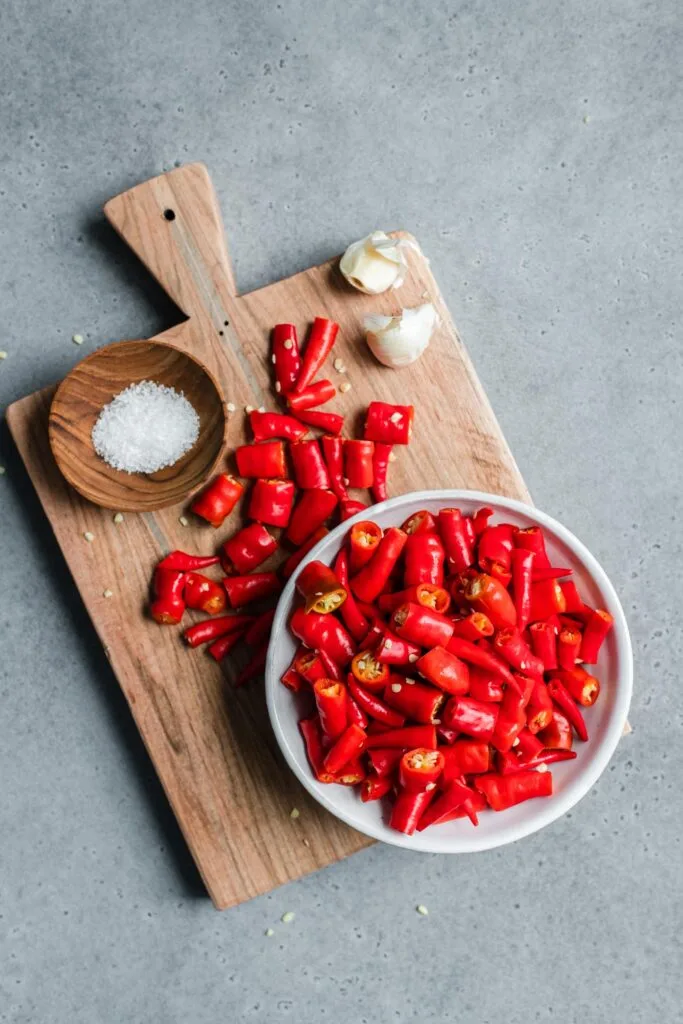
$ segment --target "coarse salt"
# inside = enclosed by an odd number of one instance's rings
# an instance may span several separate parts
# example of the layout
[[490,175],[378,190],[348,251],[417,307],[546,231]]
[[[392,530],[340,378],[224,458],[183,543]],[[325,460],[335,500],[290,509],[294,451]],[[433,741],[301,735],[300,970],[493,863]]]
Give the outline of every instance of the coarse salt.
[[129,473],[151,473],[173,465],[195,445],[199,435],[199,416],[185,396],[174,389],[149,381],[143,381],[127,387],[103,408],[92,431],[93,446],[98,455],[113,468]]

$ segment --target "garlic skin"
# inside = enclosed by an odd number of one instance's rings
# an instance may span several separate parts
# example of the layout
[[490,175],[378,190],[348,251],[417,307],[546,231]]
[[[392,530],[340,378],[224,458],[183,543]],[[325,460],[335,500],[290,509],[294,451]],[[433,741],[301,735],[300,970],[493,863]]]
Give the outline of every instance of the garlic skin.
[[399,286],[403,281],[407,266],[401,247],[401,243],[391,238],[384,232],[378,230],[361,240],[350,245],[341,258],[339,269],[349,284],[366,294],[376,295]]
[[433,331],[440,321],[435,308],[430,302],[412,309],[403,309],[398,316],[370,315],[365,317],[364,326],[368,346],[377,360],[385,366],[399,368],[409,365],[417,360],[428,347]]

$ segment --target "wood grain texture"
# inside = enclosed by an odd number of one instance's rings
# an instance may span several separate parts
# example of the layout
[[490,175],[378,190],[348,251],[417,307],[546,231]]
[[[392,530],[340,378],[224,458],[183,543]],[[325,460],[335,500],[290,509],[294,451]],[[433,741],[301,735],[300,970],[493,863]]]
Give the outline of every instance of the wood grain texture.
[[[222,453],[227,415],[220,389],[214,378],[200,362],[175,346],[144,340],[116,342],[94,352],[80,362],[59,385],[50,409],[48,429],[52,452],[63,475],[84,497],[107,509],[138,512],[156,510],[176,503],[201,486],[210,475]],[[199,416],[199,435],[194,447],[172,465],[151,474],[121,472],[108,465],[94,450],[91,434],[102,408],[128,386],[150,380],[183,393]]]
[[[8,411],[9,426],[212,899],[218,908],[231,906],[363,848],[371,841],[336,821],[310,799],[283,764],[268,722],[261,685],[235,692],[229,683],[235,666],[218,667],[201,651],[184,648],[177,629],[158,627],[143,616],[152,566],[167,550],[177,547],[208,553],[238,525],[236,512],[228,530],[179,525],[182,506],[127,517],[117,526],[111,514],[82,499],[60,475],[48,445],[47,416],[54,389],[48,388],[14,404]],[[325,367],[328,376],[353,386],[331,404],[346,415],[350,434],[372,398],[417,405],[413,442],[391,466],[389,493],[444,486],[482,489],[525,500],[530,498],[423,255],[417,249],[408,253],[410,271],[400,291],[372,298],[353,291],[341,279],[334,260],[241,297],[236,295],[216,199],[205,167],[192,164],[147,182],[106,204],[107,217],[190,319],[154,339],[172,343],[203,360],[237,410],[228,420],[228,452],[245,439],[244,405],[275,407],[271,386],[268,333],[277,320],[296,321],[302,337],[314,315],[327,315],[342,324],[336,351],[349,369],[346,378]],[[361,323],[366,311],[386,312],[434,301],[443,323],[424,357],[410,369],[397,372],[375,364],[362,342]],[[302,812],[295,822],[289,816],[294,805]],[[85,542],[84,531],[94,533],[93,543]]]

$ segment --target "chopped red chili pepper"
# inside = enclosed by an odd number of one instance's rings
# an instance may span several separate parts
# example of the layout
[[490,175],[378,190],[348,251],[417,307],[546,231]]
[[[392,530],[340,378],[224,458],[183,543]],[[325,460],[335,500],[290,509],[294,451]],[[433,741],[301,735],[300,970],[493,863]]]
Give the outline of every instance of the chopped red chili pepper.
[[518,735],[515,747],[515,753],[521,758],[527,760],[533,759],[543,751],[544,745],[539,736],[532,733],[526,726]]
[[435,790],[427,790],[412,792],[400,789],[392,808],[390,820],[390,827],[407,835],[413,835],[422,816],[426,810],[434,795]]
[[508,687],[499,708],[499,712],[491,740],[492,745],[499,751],[504,753],[510,750],[514,742],[527,724],[527,718],[523,703],[523,696]]
[[375,523],[369,520],[356,523],[349,532],[349,556],[351,573],[356,573],[371,560],[379,545],[383,535],[381,528]]
[[494,627],[490,620],[485,614],[478,612],[471,612],[467,617],[453,621],[454,627],[453,636],[473,643],[480,639],[492,636],[494,632]]
[[295,609],[290,621],[290,628],[293,634],[308,647],[317,651],[325,650],[338,665],[345,667],[351,660],[355,652],[355,646],[350,636],[342,624],[333,615],[323,615],[313,612],[305,612],[304,607]]
[[340,772],[350,761],[358,756],[364,749],[368,738],[364,730],[354,724],[350,724],[335,742],[328,752],[324,760],[324,766],[327,771],[335,774]]
[[582,639],[580,651],[580,659],[584,662],[591,665],[597,662],[601,647],[613,624],[613,617],[606,610],[596,609],[590,616],[586,624]]
[[181,620],[186,606],[183,597],[185,582],[185,573],[175,569],[165,567],[160,564],[155,570],[153,578],[153,587],[154,599],[150,605],[150,615],[159,624],[177,625]]
[[336,413],[311,409],[304,412],[297,412],[297,418],[305,425],[322,430],[331,435],[340,435],[344,426],[344,416]]
[[575,627],[564,626],[560,631],[557,640],[557,659],[560,668],[570,670],[574,668],[579,658],[579,653],[581,648],[582,636],[581,631]]
[[161,560],[156,567],[159,569],[171,569],[183,572],[198,570],[217,564],[220,560],[218,555],[210,556],[201,556],[191,555],[185,552],[175,550]]
[[517,615],[517,625],[520,631],[524,630],[530,620],[531,606],[531,591],[535,553],[521,548],[516,548],[511,552],[512,582],[514,602]]
[[403,754],[402,748],[387,748],[368,749],[367,754],[368,760],[372,771],[377,775],[383,777],[390,777],[400,761]]
[[285,671],[281,677],[281,682],[285,687],[293,692],[299,692],[306,687],[306,682],[292,666],[289,666]]
[[536,554],[535,565],[542,568],[551,565],[545,549],[545,542],[542,531],[538,526],[515,530],[514,541],[515,547],[533,551]]
[[223,544],[221,560],[224,571],[229,574],[246,574],[257,568],[261,564],[277,549],[278,543],[266,529],[260,524],[253,523],[245,527]]
[[321,438],[320,443],[330,479],[330,488],[339,499],[348,499],[348,493],[344,482],[343,463],[343,455],[344,443],[341,438],[326,435]]
[[355,596],[361,600],[371,602],[377,598],[384,588],[392,571],[397,563],[407,539],[407,535],[401,530],[395,527],[389,527],[385,532],[371,559],[351,580],[351,588]]
[[374,442],[365,440],[345,440],[344,445],[344,456],[345,474],[348,485],[353,488],[371,488],[374,479],[373,466]]
[[471,520],[475,535],[478,537],[487,527],[489,519],[493,516],[494,513],[492,509],[488,507],[482,507],[474,513]]
[[215,528],[220,527],[226,518],[235,507],[244,490],[244,485],[230,475],[224,473],[218,475],[193,501],[190,507],[193,512],[207,521]]
[[542,743],[545,748],[554,749],[571,749],[573,742],[573,734],[571,724],[565,715],[556,709],[554,709],[551,723],[537,734],[538,738]]
[[469,695],[478,700],[488,702],[500,703],[503,699],[505,691],[502,677],[477,667],[470,667]]
[[249,518],[265,525],[270,525],[278,527],[286,527],[290,520],[295,494],[295,487],[293,481],[285,480],[256,479],[250,497],[248,514]]
[[502,775],[494,773],[476,777],[473,784],[486,798],[490,807],[495,811],[502,811],[532,798],[548,796],[552,795],[552,775],[549,771],[544,773],[534,772],[525,772],[520,774]]
[[299,728],[301,732],[310,766],[317,780],[323,783],[331,783],[336,781],[332,773],[325,769],[324,762],[323,731],[317,713],[307,718],[299,721]]
[[498,630],[494,637],[493,642],[494,649],[506,660],[511,667],[524,674],[542,677],[544,669],[542,660],[536,657],[525,642],[517,628],[506,628]]
[[219,662],[223,660],[242,639],[244,635],[243,629],[231,633],[225,634],[209,644],[207,650],[209,655]]
[[[421,657],[416,664],[416,670],[435,686],[447,693],[457,695],[467,693],[469,688],[469,671],[467,665],[444,647],[436,646]],[[453,723],[445,722],[449,726],[453,726]]]
[[264,572],[239,576],[225,577],[223,582],[231,607],[236,608],[258,601],[275,593],[279,593],[283,589],[276,572]]
[[328,653],[325,649],[321,649],[318,653],[322,664],[325,669],[325,673],[326,677],[340,682],[343,678],[343,673],[340,667]]
[[391,627],[400,638],[423,647],[430,648],[438,646],[446,647],[453,634],[453,623],[449,618],[432,609],[416,603],[407,603],[400,606],[393,612],[390,622]]
[[331,491],[317,488],[305,491],[295,507],[285,536],[290,543],[297,546],[304,544],[322,525],[331,515],[337,504],[337,498]]
[[291,665],[311,686],[320,679],[327,678],[327,673],[319,652],[307,649],[303,646],[298,649]]
[[444,755],[437,749],[417,748],[403,754],[399,766],[399,784],[405,792],[419,792],[434,789],[444,767]]
[[323,732],[330,740],[334,740],[346,730],[348,720],[347,691],[345,686],[340,682],[323,678],[316,681],[313,686],[313,692],[318,713]]
[[490,742],[493,737],[499,711],[498,704],[480,702],[465,696],[453,696],[448,701],[443,712],[443,722],[446,727],[455,729],[469,736]]
[[336,611],[345,602],[347,595],[347,590],[342,585],[333,569],[319,561],[315,560],[306,564],[297,577],[296,582],[296,589],[304,597],[306,611],[326,614]]
[[422,831],[431,825],[443,824],[459,816],[468,816],[474,826],[478,825],[477,811],[483,809],[481,801],[477,800],[478,794],[467,786],[459,779],[453,779],[446,790],[440,794],[422,814],[419,821],[418,831]]
[[571,580],[562,580],[559,585],[565,600],[565,606],[564,610],[568,615],[584,614],[586,607],[579,594],[576,584]]
[[301,368],[301,362],[296,329],[293,324],[277,324],[272,330],[272,360],[276,377],[275,390],[285,396],[293,388],[300,374]]
[[474,609],[487,615],[496,629],[515,626],[517,617],[515,607],[511,597],[503,585],[497,580],[486,574],[479,574],[469,580],[465,588],[465,597]]
[[364,439],[390,444],[406,445],[410,442],[414,412],[413,406],[399,406],[376,401],[370,403],[367,413],[364,432]]
[[259,442],[277,438],[294,441],[300,440],[307,432],[306,426],[291,416],[275,412],[262,412],[254,409],[249,415],[250,424],[254,435],[254,441]]
[[411,515],[402,525],[401,529],[409,535],[427,532],[435,532],[437,529],[437,522],[431,513],[426,510],[421,510]]
[[420,583],[427,583],[442,586],[444,579],[444,563],[446,552],[437,533],[416,533],[408,536],[405,544],[404,559],[404,586],[408,587]]
[[353,499],[346,499],[341,501],[340,508],[340,521],[343,522],[351,518],[357,514],[367,509],[369,506],[363,502]]
[[360,686],[354,674],[350,673],[347,678],[347,683],[350,693],[362,709],[372,718],[380,722],[389,728],[402,727],[405,722],[405,717],[397,711],[386,704],[374,693],[367,690]]
[[[416,663],[420,656],[420,648],[395,634],[385,626],[374,648],[374,654],[378,661],[388,665],[401,666]],[[366,638],[366,646],[369,640]]]
[[491,574],[494,566],[499,566],[504,574],[510,571],[511,563],[514,527],[508,523],[501,523],[491,526],[487,526],[478,539],[478,563],[482,571]]
[[356,643],[360,643],[365,637],[369,629],[369,623],[359,607],[349,587],[349,577],[348,554],[346,548],[341,548],[334,563],[334,570],[341,585],[346,590],[346,598],[341,607],[340,612],[343,622]]
[[325,404],[333,398],[337,392],[335,386],[330,380],[324,379],[311,384],[304,388],[289,393],[286,400],[288,406],[295,415]]
[[[237,448],[235,454],[239,475],[248,478],[262,478],[283,479],[287,477],[284,443],[279,440],[272,440],[256,444],[246,444]],[[296,444],[304,444],[308,442],[296,442]]]
[[360,795],[362,802],[366,803],[371,801],[378,800],[390,792],[393,787],[393,782],[389,776],[379,776],[375,775],[367,778],[362,782]]
[[491,751],[490,744],[485,740],[470,738],[460,738],[443,751],[445,763],[441,781],[441,787],[446,790],[454,779],[464,776],[483,773],[489,771],[491,766]]
[[237,632],[241,633],[254,621],[253,616],[245,615],[227,615],[198,622],[184,631],[184,638],[189,646],[193,648],[217,639],[227,634]]
[[540,582],[549,579],[558,579],[572,574],[573,570],[569,568],[553,567],[549,566],[545,567],[538,567],[534,566],[532,570],[532,576],[533,582]]
[[380,748],[398,748],[411,749],[415,747],[426,747],[432,749],[436,748],[437,744],[436,727],[428,725],[411,725],[385,731],[368,737],[367,749]]
[[347,707],[349,724],[355,724],[364,729],[368,728],[369,721],[368,717],[349,693],[347,691]]
[[520,689],[508,667],[497,655],[480,641],[476,644],[458,637],[453,636],[449,642],[447,648],[450,652],[469,664],[499,676],[511,687]]
[[553,704],[548,688],[542,680],[537,679],[534,684],[530,699],[526,709],[526,722],[530,732],[536,734],[549,726],[552,720]]
[[316,317],[312,326],[304,352],[302,367],[294,388],[295,392],[301,392],[312,382],[334,346],[339,328],[338,324],[326,318]]
[[547,621],[532,623],[529,627],[529,633],[533,652],[543,662],[544,670],[548,671],[557,668],[557,628]]
[[226,596],[225,592],[219,583],[203,575],[196,573],[188,573],[185,578],[183,594],[184,601],[189,608],[203,611],[208,614],[213,615],[222,613],[226,607]]
[[533,622],[546,620],[556,613],[564,613],[566,609],[566,602],[563,591],[557,581],[553,579],[532,583],[531,594],[530,621]]
[[393,445],[380,442],[374,442],[374,447],[372,464],[373,474],[372,495],[375,503],[387,500],[388,496],[387,483],[388,473]]
[[381,613],[392,612],[401,605],[407,603],[416,603],[426,608],[430,608],[444,614],[450,606],[451,599],[447,591],[442,587],[431,584],[422,583],[413,585],[401,591],[381,594],[376,602]]
[[294,474],[297,485],[303,489],[330,489],[330,478],[317,440],[303,440],[290,445],[290,451],[294,468]]
[[389,681],[384,689],[384,701],[390,706],[405,715],[408,719],[423,724],[437,724],[440,710],[445,700],[445,695],[442,691],[396,674],[391,676]]
[[470,541],[465,523],[465,518],[459,508],[447,508],[439,510],[438,519],[438,529],[443,542],[451,571],[458,573],[463,571],[470,567],[474,561],[473,547]]
[[560,680],[577,703],[584,707],[591,707],[599,697],[600,689],[600,684],[597,678],[593,676],[580,666],[576,665],[565,671],[558,670],[553,677]]
[[356,680],[368,690],[374,693],[379,693],[383,691],[390,675],[389,667],[385,664],[378,662],[373,652],[366,649],[355,655],[351,664],[351,671]]

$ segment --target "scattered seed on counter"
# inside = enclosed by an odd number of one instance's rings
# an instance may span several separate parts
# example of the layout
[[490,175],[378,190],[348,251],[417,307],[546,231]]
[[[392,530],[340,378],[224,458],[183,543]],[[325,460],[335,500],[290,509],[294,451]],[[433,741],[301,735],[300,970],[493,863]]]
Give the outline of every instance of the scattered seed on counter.
[[394,462],[398,459],[397,458],[396,454],[392,451],[391,453],[390,451],[388,458],[390,462]]
[[108,588],[103,591],[103,592],[102,596],[106,599],[108,599],[112,597],[114,592],[110,589]]
[[84,337],[80,334],[77,333],[72,335],[72,342],[77,345],[82,345],[84,341]]
[[6,471],[5,467],[4,466],[0,466],[0,476],[5,475]]
[[304,838],[302,841],[304,845],[308,848],[310,848],[310,842],[308,839]]
[[290,812],[290,818],[294,820],[299,818],[300,816],[300,811],[295,806]]
[[266,410],[264,406],[260,406],[258,409],[258,412],[262,414],[263,414],[267,411]]
[[234,403],[230,402],[228,402],[226,406],[228,413],[232,413],[236,411],[236,407]]
[[248,415],[255,411],[254,407],[250,405],[246,405],[245,407],[245,411]]
[[288,924],[294,921],[296,914],[292,911],[288,911],[283,914],[281,919],[283,923]]
[[428,916],[429,912],[428,908],[424,904],[419,904],[416,907],[416,912],[422,916]]
[[266,937],[273,937],[275,933],[273,929],[271,928],[267,928],[264,934],[265,934]]
[[591,120],[590,115],[586,114],[583,118],[583,122],[584,124],[588,124],[590,121]]
[[0,360],[5,360],[8,356],[8,355],[7,351],[1,350],[0,351]]
[[91,543],[94,541],[95,537],[93,533],[89,531],[85,531],[87,532],[84,532],[83,536],[87,543]]
[[183,515],[182,515],[178,517],[178,521],[181,526],[186,527],[190,524],[189,523],[188,518]]
[[124,521],[124,517],[123,513],[119,512],[118,512],[114,514],[113,518],[113,522],[117,525],[118,525]]
[[345,381],[341,384],[339,389],[341,393],[347,393],[351,389],[352,385],[350,381]]

